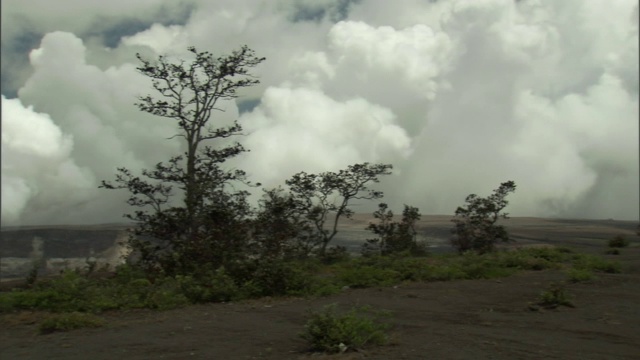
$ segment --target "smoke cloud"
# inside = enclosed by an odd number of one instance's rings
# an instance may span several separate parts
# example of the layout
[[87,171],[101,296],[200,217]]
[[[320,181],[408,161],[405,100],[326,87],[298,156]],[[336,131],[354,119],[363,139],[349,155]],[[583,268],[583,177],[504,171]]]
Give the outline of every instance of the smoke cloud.
[[98,189],[100,180],[112,179],[116,168],[145,169],[182,151],[179,139],[166,140],[176,133],[175,123],[141,113],[134,105],[137,96],[153,93],[149,81],[135,71],[137,51],[152,59],[159,54],[182,58],[188,45],[220,55],[246,44],[268,60],[255,70],[262,84],[242,92],[240,99],[226,103],[214,122],[239,119],[248,135],[239,140],[252,151],[232,162],[268,187],[277,186],[297,171],[332,171],[363,161],[392,163],[397,171],[380,183],[386,202],[399,210],[403,203],[419,207],[423,214],[451,214],[469,193],[487,194],[505,180],[514,180],[518,187],[507,210],[514,216],[639,219],[639,158],[638,3],[631,0],[496,0],[386,1],[380,0],[268,1],[264,0],[175,2],[171,1],[110,2],[62,0],[52,12],[44,1],[3,2],[2,61],[2,225],[118,222],[126,211],[126,194]]

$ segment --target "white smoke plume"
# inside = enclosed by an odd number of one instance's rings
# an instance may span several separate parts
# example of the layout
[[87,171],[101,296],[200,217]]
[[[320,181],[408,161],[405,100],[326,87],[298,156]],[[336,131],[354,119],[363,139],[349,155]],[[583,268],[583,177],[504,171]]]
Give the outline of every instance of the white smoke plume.
[[7,99],[2,95],[2,222],[13,223],[18,221],[23,213],[37,206],[43,211],[64,211],[69,203],[79,203],[86,200],[95,180],[92,173],[78,166],[70,156],[73,146],[73,140],[71,136],[64,134],[48,115],[34,112],[32,107],[25,108],[19,99]]
[[[298,171],[324,172],[362,161],[393,163],[397,171],[380,185],[390,206],[400,208],[403,203],[418,206],[424,214],[451,214],[468,193],[487,194],[503,181],[514,180],[518,186],[509,208],[512,215],[592,218],[639,219],[638,119],[638,2],[631,0],[484,0],[396,1],[374,0],[272,1],[264,0],[175,2],[171,1],[109,2],[60,0],[54,12],[42,1],[2,2],[3,30],[3,48],[2,224],[117,222],[126,209],[126,194],[97,189],[100,180],[112,178],[117,166],[143,169],[180,152],[179,140],[165,140],[176,132],[174,123],[138,112],[134,105],[137,96],[152,93],[149,81],[136,72],[136,51],[152,58],[161,53],[181,57],[190,45],[222,55],[245,43],[268,59],[255,71],[263,83],[242,93],[237,102],[228,102],[221,121],[239,118],[248,135],[239,140],[252,151],[233,163],[267,186],[276,186]],[[29,47],[24,39],[41,34]]]

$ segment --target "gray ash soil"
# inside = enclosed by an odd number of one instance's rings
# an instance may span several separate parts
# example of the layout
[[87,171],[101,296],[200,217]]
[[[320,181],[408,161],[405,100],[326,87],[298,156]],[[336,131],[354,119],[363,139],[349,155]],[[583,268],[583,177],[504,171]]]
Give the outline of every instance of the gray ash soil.
[[[0,359],[316,359],[640,359],[640,247],[636,236],[631,248],[621,249],[621,255],[602,255],[622,262],[626,271],[621,274],[597,274],[597,279],[590,282],[565,285],[576,308],[561,307],[551,310],[533,310],[528,306],[552,283],[566,280],[566,274],[560,271],[525,272],[503,279],[400,284],[396,287],[346,290],[340,294],[320,299],[265,299],[229,304],[208,304],[161,312],[147,310],[110,312],[102,315],[108,321],[105,327],[38,336],[35,322],[44,315],[36,313],[7,314],[0,316]],[[366,305],[390,311],[392,315],[386,320],[393,325],[390,345],[335,355],[319,355],[306,352],[305,343],[299,336],[311,310],[318,310],[332,302],[345,309],[355,305]],[[539,233],[534,235],[556,245],[571,243],[577,250],[602,254],[606,248],[602,239],[596,244],[566,231],[564,243],[553,239],[559,233],[537,225]]]

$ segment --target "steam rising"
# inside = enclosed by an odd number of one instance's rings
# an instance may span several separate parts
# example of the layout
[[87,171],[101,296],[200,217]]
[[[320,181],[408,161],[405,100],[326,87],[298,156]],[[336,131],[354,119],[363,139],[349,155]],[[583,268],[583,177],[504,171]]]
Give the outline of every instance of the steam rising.
[[[254,0],[234,1],[190,1],[190,16],[154,22],[149,16],[173,8],[172,1],[122,2],[112,8],[97,1],[78,9],[71,0],[60,1],[59,8],[75,9],[76,17],[35,10],[39,1],[3,3],[3,43],[15,43],[24,31],[44,34],[31,51],[3,48],[2,136],[2,224],[97,223],[119,221],[126,209],[126,194],[96,189],[101,179],[112,179],[116,167],[147,168],[181,151],[178,139],[168,140],[176,131],[174,122],[145,115],[133,106],[137,96],[152,93],[149,81],[136,72],[135,52],[152,58],[161,53],[181,57],[189,45],[222,54],[246,43],[268,60],[255,71],[263,83],[243,93],[239,101],[226,103],[220,121],[239,118],[248,135],[240,140],[251,152],[233,162],[266,186],[277,186],[296,172],[337,170],[357,162],[391,162],[397,171],[380,185],[390,206],[398,208],[404,203],[419,207],[423,214],[451,214],[468,193],[487,194],[503,181],[514,180],[519,188],[511,197],[510,214],[518,216],[552,216],[638,220],[639,189],[638,128],[638,3],[631,0],[541,0],[343,1],[302,2]],[[101,16],[116,25],[122,12],[140,26],[122,29],[118,46],[105,47],[104,38],[96,35],[95,22]],[[13,23],[16,13],[29,21]]]

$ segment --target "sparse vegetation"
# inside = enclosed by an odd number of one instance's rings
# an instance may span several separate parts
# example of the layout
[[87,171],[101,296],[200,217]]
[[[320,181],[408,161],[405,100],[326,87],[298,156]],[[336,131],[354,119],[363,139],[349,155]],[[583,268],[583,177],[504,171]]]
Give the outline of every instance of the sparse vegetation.
[[[526,249],[498,252],[497,243],[511,241],[505,227],[496,223],[501,218],[507,219],[505,197],[517,188],[513,181],[504,182],[487,199],[470,194],[464,207],[457,207],[451,243],[460,254],[427,256],[426,247],[417,240],[416,223],[421,216],[417,208],[404,204],[401,222],[395,222],[387,204],[381,203],[373,216],[379,221],[366,227],[377,237],[363,245],[363,257],[351,257],[344,247],[332,246],[340,220],[354,215],[349,205],[355,200],[378,200],[384,193],[368,187],[392,172],[390,164],[355,164],[339,171],[314,174],[299,172],[286,181],[287,188],[265,189],[257,209],[249,205],[248,192],[240,186],[254,186],[242,170],[230,170],[221,166],[246,150],[229,139],[241,134],[242,128],[237,122],[210,126],[211,116],[219,102],[235,98],[237,90],[259,83],[248,71],[262,62],[249,48],[243,47],[230,55],[217,58],[208,53],[189,48],[196,60],[172,62],[161,56],[156,63],[140,58],[140,72],[150,79],[160,98],[140,97],[138,107],[144,112],[176,121],[187,151],[141,173],[144,179],[123,168],[119,168],[114,182],[102,182],[102,188],[129,190],[128,204],[139,209],[125,216],[138,223],[127,243],[133,255],[126,264],[116,268],[113,277],[97,278],[89,276],[98,271],[95,259],[87,259],[86,270],[65,271],[53,279],[40,279],[35,264],[27,279],[28,288],[0,293],[0,313],[27,310],[56,312],[40,324],[40,333],[100,326],[105,322],[94,314],[110,310],[142,308],[164,310],[198,303],[223,302],[272,296],[325,296],[350,288],[389,286],[410,281],[447,281],[459,279],[488,279],[508,276],[519,271],[565,268],[572,283],[593,279],[593,272],[617,273],[622,270],[619,263],[561,248]],[[334,305],[312,314],[301,337],[309,341],[311,351],[342,352],[385,343],[389,326],[379,321],[381,313],[358,307],[342,313]],[[572,306],[562,286],[555,286],[541,294],[539,304],[545,307]],[[612,252],[629,244],[622,236],[608,241]]]
[[609,273],[622,273],[622,267],[619,262],[607,260],[601,257],[584,254],[580,254],[575,256],[573,262],[573,267],[577,269],[584,270],[590,270],[598,272]]
[[608,243],[608,247],[613,248],[621,248],[628,247],[630,243],[628,239],[622,235],[617,235],[609,240]]
[[568,279],[568,281],[574,283],[582,282],[586,282],[594,279],[595,278],[593,272],[589,270],[572,268],[567,271]]
[[360,349],[367,346],[378,345],[383,345],[388,341],[387,330],[391,327],[380,320],[381,316],[388,315],[380,311],[374,311],[369,307],[356,307],[342,314],[338,312],[337,306],[333,304],[326,307],[321,311],[313,313],[307,323],[301,337],[308,342],[310,351],[336,353]]
[[348,259],[329,264],[316,259],[284,261],[267,261],[240,262],[228,267],[215,269],[203,267],[197,276],[191,275],[159,276],[151,280],[141,268],[124,265],[118,268],[114,276],[109,278],[94,278],[70,269],[56,278],[38,281],[32,288],[0,293],[0,312],[10,312],[18,310],[40,310],[56,312],[99,312],[116,309],[148,308],[153,309],[169,309],[196,303],[231,301],[268,296],[299,296],[310,297],[330,295],[339,292],[343,287],[360,288],[394,285],[409,281],[448,281],[460,279],[488,279],[504,277],[522,271],[565,268],[571,278],[584,282],[594,272],[616,273],[622,271],[619,263],[591,255],[569,252],[561,248],[530,248],[511,251],[500,251],[483,254],[468,252],[461,256],[443,255],[424,257],[410,257],[401,255],[361,257]]
[[558,306],[575,307],[569,298],[568,294],[566,292],[565,287],[561,284],[552,284],[549,288],[541,293],[539,298],[537,304],[545,308],[550,309],[557,308]]
[[105,322],[102,318],[95,315],[86,313],[72,312],[73,313],[55,314],[51,315],[40,323],[38,329],[40,334],[46,334],[59,331],[68,331],[83,328],[92,328],[104,326]]

